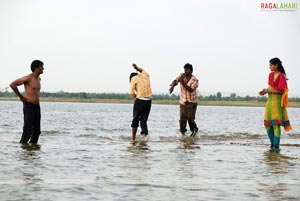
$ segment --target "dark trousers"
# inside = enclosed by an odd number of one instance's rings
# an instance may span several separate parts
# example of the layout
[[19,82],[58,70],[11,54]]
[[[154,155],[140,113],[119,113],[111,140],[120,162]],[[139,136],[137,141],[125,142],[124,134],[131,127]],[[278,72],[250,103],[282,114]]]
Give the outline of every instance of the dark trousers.
[[148,134],[148,130],[147,123],[148,117],[150,113],[151,107],[151,100],[144,100],[136,99],[134,103],[133,112],[133,118],[132,122],[131,127],[137,128],[139,126],[139,122],[140,122],[141,128],[141,134],[149,135]]
[[41,132],[40,125],[41,117],[40,106],[39,104],[25,103],[24,102],[23,108],[24,120],[23,133],[21,138],[20,143],[28,143],[28,141],[31,143],[37,143]]
[[180,132],[185,132],[187,131],[186,127],[187,123],[188,122],[190,129],[192,132],[196,129],[198,129],[196,124],[195,121],[195,116],[197,108],[197,103],[193,103],[187,102],[184,104],[186,105],[180,104],[180,118],[179,122],[180,126]]

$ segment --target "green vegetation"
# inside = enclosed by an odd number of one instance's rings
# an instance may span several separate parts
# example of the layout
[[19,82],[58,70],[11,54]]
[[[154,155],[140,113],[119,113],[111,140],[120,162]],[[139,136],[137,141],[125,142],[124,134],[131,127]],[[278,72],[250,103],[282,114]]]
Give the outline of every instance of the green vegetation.
[[[40,96],[42,101],[63,102],[90,102],[113,103],[132,103],[132,97],[127,93],[91,93],[83,92],[73,93],[60,91],[58,92],[41,92]],[[216,94],[207,96],[199,95],[199,105],[209,105],[232,106],[264,106],[267,100],[267,96],[246,96],[244,97],[238,96],[234,93],[230,94],[230,96],[222,96],[221,91]],[[173,95],[165,94],[157,94],[153,96],[153,104],[178,104],[180,96],[172,94]],[[8,91],[8,87],[4,91],[0,91],[0,100],[19,100],[13,92]],[[293,98],[289,98],[290,107],[300,107],[300,98],[296,97],[291,97]]]

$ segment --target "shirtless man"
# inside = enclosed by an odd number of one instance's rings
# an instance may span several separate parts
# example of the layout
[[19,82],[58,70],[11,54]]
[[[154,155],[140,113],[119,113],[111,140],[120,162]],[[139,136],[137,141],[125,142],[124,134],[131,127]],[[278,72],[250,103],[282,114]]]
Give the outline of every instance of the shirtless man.
[[[43,62],[38,60],[34,60],[31,64],[31,69],[32,73],[16,80],[11,83],[10,86],[23,103],[24,124],[23,129],[23,133],[20,142],[24,144],[29,142],[32,143],[37,143],[41,132],[40,129],[40,125],[41,115],[39,101],[40,92],[41,86],[40,82],[41,82],[40,74],[42,74],[44,69]],[[23,96],[19,91],[17,87],[24,84],[25,90],[25,95]]]

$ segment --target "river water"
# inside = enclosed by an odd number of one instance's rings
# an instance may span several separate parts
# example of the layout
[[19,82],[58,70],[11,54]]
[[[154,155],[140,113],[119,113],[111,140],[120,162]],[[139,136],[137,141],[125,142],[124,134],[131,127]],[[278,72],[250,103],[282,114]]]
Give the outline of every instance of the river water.
[[200,130],[198,136],[193,140],[181,138],[178,128],[179,105],[153,105],[148,121],[150,139],[147,145],[131,144],[131,130],[132,104],[60,103],[42,102],[42,132],[38,145],[22,145],[18,143],[20,138],[23,124],[22,104],[18,102],[0,102],[0,200],[46,201],[59,200],[103,200],[107,201],[114,200],[170,200],[174,201],[185,200],[189,201],[200,200],[300,200],[300,133],[299,129],[300,121],[300,108],[288,108],[290,120],[294,128],[291,132],[282,134],[281,142],[282,146],[279,151],[270,150],[267,136],[263,126],[263,119],[264,107],[230,107],[198,106],[196,121]]

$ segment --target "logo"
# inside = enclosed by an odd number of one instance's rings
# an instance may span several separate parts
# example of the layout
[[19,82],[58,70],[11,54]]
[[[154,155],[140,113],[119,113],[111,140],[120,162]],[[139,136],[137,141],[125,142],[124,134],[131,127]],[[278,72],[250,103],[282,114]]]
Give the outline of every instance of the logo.
[[260,2],[260,7],[261,11],[297,11],[298,5],[297,3],[293,3],[281,2],[282,3],[275,2],[277,3],[273,2],[262,2],[261,4]]

